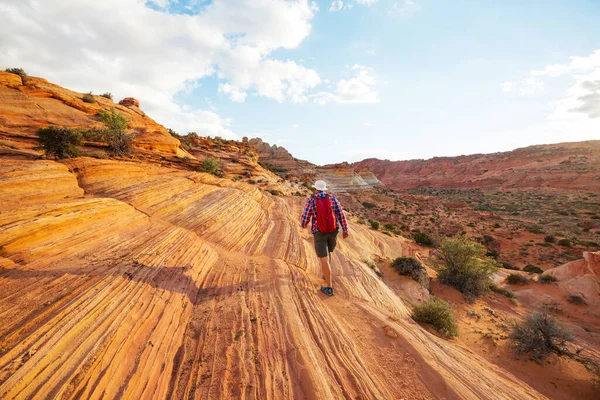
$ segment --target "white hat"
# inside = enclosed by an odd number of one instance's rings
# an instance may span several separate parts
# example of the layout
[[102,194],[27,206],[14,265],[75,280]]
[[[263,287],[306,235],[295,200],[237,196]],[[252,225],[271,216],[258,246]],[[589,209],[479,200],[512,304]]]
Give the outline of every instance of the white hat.
[[326,191],[327,189],[326,184],[327,183],[322,180],[317,180],[313,186],[313,188],[314,188],[320,191]]

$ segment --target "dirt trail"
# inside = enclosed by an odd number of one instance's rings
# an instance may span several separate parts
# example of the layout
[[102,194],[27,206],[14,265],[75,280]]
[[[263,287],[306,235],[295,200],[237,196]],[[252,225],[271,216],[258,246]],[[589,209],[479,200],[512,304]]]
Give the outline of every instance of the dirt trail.
[[[394,257],[409,252],[402,241],[353,225],[351,239],[341,242],[334,258],[335,297],[319,294],[320,272],[308,232],[300,229],[298,219],[305,199],[272,197],[251,186],[202,175],[131,163],[77,158],[65,165],[50,163],[0,160],[0,181],[11,175],[10,191],[0,191],[0,319],[0,398],[257,399],[415,399],[544,398],[516,377],[467,350],[429,334],[410,320],[407,306],[362,262],[376,255]],[[13,192],[28,201],[14,203]]]

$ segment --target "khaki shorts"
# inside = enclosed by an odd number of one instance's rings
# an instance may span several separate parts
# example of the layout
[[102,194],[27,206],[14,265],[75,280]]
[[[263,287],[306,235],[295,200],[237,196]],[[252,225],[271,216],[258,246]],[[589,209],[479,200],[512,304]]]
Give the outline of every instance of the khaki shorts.
[[333,252],[335,248],[337,243],[337,239],[338,231],[328,233],[324,233],[318,232],[314,233],[314,245],[318,258],[327,257],[329,253]]

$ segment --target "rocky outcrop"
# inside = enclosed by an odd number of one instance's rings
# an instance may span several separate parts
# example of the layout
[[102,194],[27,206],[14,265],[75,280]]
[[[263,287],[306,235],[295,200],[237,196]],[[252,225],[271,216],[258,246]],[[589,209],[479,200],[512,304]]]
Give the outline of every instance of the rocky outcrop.
[[95,103],[87,103],[83,101],[83,94],[72,91],[53,84],[41,78],[27,76],[23,78],[17,75],[0,71],[0,149],[25,151],[33,155],[40,155],[40,151],[35,149],[38,145],[36,131],[40,128],[52,125],[86,129],[103,127],[95,117],[98,111],[115,109],[127,119],[129,132],[134,135],[133,142],[134,147],[150,150],[168,155],[184,156],[186,154],[177,139],[168,134],[167,130],[147,116],[139,109],[139,103],[128,101],[126,106],[114,103],[110,100],[100,96],[95,96]]
[[351,191],[372,189],[373,187],[382,185],[382,183],[376,178],[372,172],[365,168],[358,173],[347,163],[341,163],[317,168],[316,179],[321,179],[327,182],[328,185],[334,193],[346,192]]
[[134,107],[139,108],[140,106],[139,102],[137,99],[130,97],[126,97],[119,102],[119,106],[120,105],[127,107]]
[[403,189],[427,187],[444,188],[487,188],[545,188],[589,191],[594,192],[600,191],[600,141],[587,141],[583,142],[533,146],[519,149],[509,152],[453,157],[437,157],[427,160],[396,161],[369,159],[353,164],[356,171],[368,167],[387,186],[397,189]]
[[271,145],[258,138],[248,140],[248,144],[252,147],[259,157],[259,162],[266,167],[277,173],[293,178],[294,177],[301,179],[308,179],[314,176],[316,172],[316,166],[306,161],[296,159],[283,147],[276,145]]
[[311,235],[297,225],[304,202],[303,198],[265,195],[254,186],[191,171],[180,171],[143,163],[79,158],[61,162],[0,159],[0,188],[15,188],[16,192],[0,189],[0,295],[0,398],[116,398],[137,399],[274,398],[365,399],[436,398],[494,399],[498,398],[527,399],[545,398],[521,380],[463,347],[429,334],[410,319],[410,310],[362,260],[375,256],[386,258],[408,255],[404,242],[352,223],[352,236],[334,253],[336,296],[328,299],[319,294],[320,266],[312,251]]

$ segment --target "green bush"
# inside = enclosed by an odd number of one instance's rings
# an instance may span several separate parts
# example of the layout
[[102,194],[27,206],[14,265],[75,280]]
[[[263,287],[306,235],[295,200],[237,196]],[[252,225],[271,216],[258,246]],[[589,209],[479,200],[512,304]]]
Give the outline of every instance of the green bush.
[[380,225],[379,221],[373,220],[369,220],[370,225],[372,229],[377,230],[379,229]]
[[202,165],[201,170],[208,173],[215,175],[217,175],[219,171],[220,167],[220,162],[218,159],[212,158],[205,158],[202,163]]
[[372,209],[376,207],[376,204],[368,202],[366,202],[366,201],[362,203],[363,206],[368,209]]
[[540,268],[531,264],[527,264],[526,267],[523,268],[523,271],[527,272],[532,273],[542,274],[544,271]]
[[506,282],[513,285],[525,285],[529,283],[529,280],[525,277],[519,274],[515,274],[511,273],[506,278]]
[[544,241],[547,243],[554,243],[556,242],[556,238],[554,236],[548,235],[549,236],[545,236]]
[[545,309],[529,314],[523,322],[513,323],[512,330],[509,336],[511,346],[515,352],[519,354],[528,353],[535,361],[540,362],[552,353],[560,355],[566,354],[566,342],[574,342],[574,337],[571,331],[559,324],[555,319],[550,316],[548,309]]
[[441,334],[449,338],[458,336],[458,327],[451,311],[449,303],[440,299],[431,298],[431,299],[424,303],[413,308],[412,317],[416,322],[430,324]]
[[511,291],[507,289],[503,288],[500,287],[494,284],[491,284],[489,287],[491,291],[502,295],[508,298],[515,298],[515,294]]
[[565,247],[569,247],[571,246],[571,242],[567,239],[561,239],[558,241],[558,245]]
[[83,138],[80,132],[64,127],[48,126],[50,127],[39,129],[37,133],[39,137],[38,140],[47,155],[54,155],[55,159],[61,159],[78,156],[79,153],[76,147],[81,144]]
[[420,232],[415,232],[412,236],[416,243],[426,246],[432,246],[434,243],[433,239],[428,235],[426,233]]
[[21,68],[7,68],[6,70],[5,68],[5,72],[14,74],[18,75],[23,78],[27,76],[26,72]]
[[96,116],[105,125],[105,129],[101,131],[104,140],[108,145],[109,152],[114,155],[125,156],[131,151],[131,140],[133,136],[126,133],[127,126],[127,122],[124,116],[113,109],[109,112],[101,109]]
[[463,235],[457,237],[445,239],[440,246],[439,259],[434,262],[439,270],[438,278],[441,282],[452,286],[456,288],[465,295],[468,300],[478,296],[488,289],[491,283],[490,275],[499,269],[499,263],[491,258],[485,256],[486,252],[486,248],[480,244],[471,240],[467,236]]
[[568,298],[569,303],[578,305],[586,303],[585,302],[584,300],[581,296],[577,295],[569,295]]
[[384,229],[388,231],[394,231],[395,229],[395,225],[389,223],[384,225]]
[[501,267],[505,269],[514,270],[520,270],[520,268],[511,263],[507,261],[502,261],[501,263]]
[[281,193],[279,190],[272,189],[268,190],[265,190],[270,193],[274,196],[278,196],[282,194]]
[[538,281],[541,283],[545,284],[554,282],[558,281],[556,277],[552,275],[547,275],[545,274],[540,276]]
[[95,103],[96,101],[92,92],[90,92],[83,95],[82,100],[87,103]]
[[99,96],[106,98],[110,100],[113,100],[113,97],[111,93],[109,92],[107,92],[102,94]]
[[399,257],[392,261],[391,266],[396,271],[401,275],[405,276],[409,276],[424,287],[429,289],[429,285],[430,279],[425,268],[423,266],[419,260],[413,257]]
[[544,232],[541,227],[537,226],[538,225],[533,225],[528,228],[528,231],[532,233],[540,234],[544,233]]

